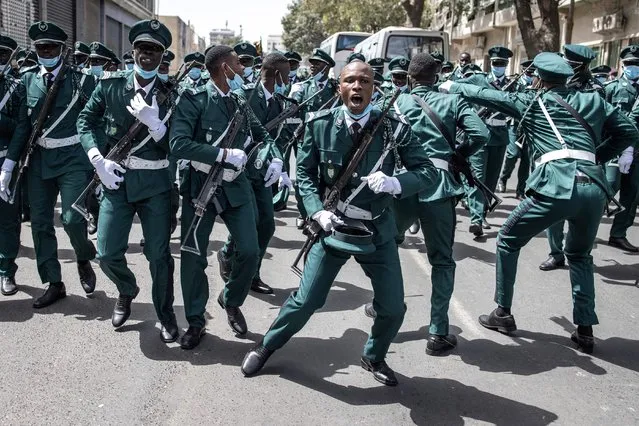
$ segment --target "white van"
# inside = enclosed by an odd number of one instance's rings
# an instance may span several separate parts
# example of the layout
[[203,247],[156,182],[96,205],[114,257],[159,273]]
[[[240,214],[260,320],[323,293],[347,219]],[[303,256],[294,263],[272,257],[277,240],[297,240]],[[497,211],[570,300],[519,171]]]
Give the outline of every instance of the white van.
[[449,37],[448,33],[440,31],[430,31],[418,28],[392,27],[387,27],[365,39],[356,46],[354,51],[362,54],[366,57],[367,61],[376,58],[384,58],[385,62],[384,72],[388,72],[388,62],[393,58],[399,56],[404,56],[410,59],[414,54],[424,52],[431,53],[437,51],[443,54],[447,61],[449,57]]
[[371,35],[370,33],[362,32],[339,32],[330,36],[321,43],[320,48],[330,55],[334,60],[336,64],[329,72],[329,77],[334,78],[339,75],[342,69],[346,64],[346,60],[357,44]]

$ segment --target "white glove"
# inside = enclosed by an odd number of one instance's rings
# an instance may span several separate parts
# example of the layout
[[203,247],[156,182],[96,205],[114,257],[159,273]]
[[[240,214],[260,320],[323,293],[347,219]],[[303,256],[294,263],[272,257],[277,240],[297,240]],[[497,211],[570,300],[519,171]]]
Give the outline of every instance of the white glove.
[[324,231],[328,232],[332,230],[335,225],[341,225],[345,223],[335,215],[331,211],[321,210],[312,215],[312,219],[314,220],[321,226]]
[[15,162],[5,157],[0,173],[0,198],[7,203],[10,195],[9,185],[11,180],[12,174],[15,164]]
[[293,190],[293,184],[291,180],[286,172],[282,172],[280,176],[278,188],[281,191],[284,187],[288,187],[290,189],[288,190]]
[[439,87],[439,91],[443,93],[449,93],[450,90],[454,83],[452,80],[448,80],[440,85]]
[[375,194],[384,193],[388,193],[393,195],[397,195],[401,194],[402,190],[399,180],[395,177],[390,177],[386,175],[383,172],[379,171],[368,176],[362,177],[361,180],[367,182],[368,186]]
[[240,149],[220,149],[219,153],[216,159],[216,162],[232,164],[231,165],[240,171],[247,162],[247,157],[245,152]]
[[271,161],[271,163],[268,168],[264,179],[265,183],[265,187],[269,187],[275,183],[278,182],[282,173],[283,161],[277,158],[276,158]]
[[223,171],[223,181],[230,182],[234,181],[241,173],[241,170],[226,169],[226,167]]
[[631,146],[624,150],[618,160],[618,164],[620,173],[624,174],[628,174],[632,165],[634,157],[634,148]]
[[91,162],[94,166],[101,181],[108,189],[115,190],[119,188],[119,184],[124,180],[124,177],[115,174],[116,170],[123,174],[127,171],[118,164],[110,160],[105,159],[96,148],[91,148],[88,153]]
[[166,132],[166,127],[159,117],[159,108],[155,94],[152,99],[152,105],[149,106],[145,101],[141,94],[138,93],[130,102],[130,106],[125,107],[131,114],[142,123],[148,127],[149,133],[155,141],[160,141]]
[[188,168],[189,164],[190,164],[190,160],[180,159],[176,163],[179,170],[183,170],[187,168]]

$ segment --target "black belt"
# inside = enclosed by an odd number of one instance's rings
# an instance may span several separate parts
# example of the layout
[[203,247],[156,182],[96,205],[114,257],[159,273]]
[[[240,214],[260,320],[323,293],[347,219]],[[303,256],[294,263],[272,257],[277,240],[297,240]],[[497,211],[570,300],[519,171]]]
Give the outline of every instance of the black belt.
[[575,176],[575,183],[588,184],[592,183],[592,181],[588,176],[582,175],[579,175]]

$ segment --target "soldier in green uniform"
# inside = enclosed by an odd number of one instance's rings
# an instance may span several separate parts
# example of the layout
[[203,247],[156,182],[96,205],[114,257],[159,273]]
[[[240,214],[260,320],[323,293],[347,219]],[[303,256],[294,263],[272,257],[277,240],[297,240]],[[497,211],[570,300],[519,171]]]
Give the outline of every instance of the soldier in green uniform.
[[103,44],[99,42],[95,41],[90,46],[91,52],[89,56],[90,72],[93,75],[98,78],[102,77],[106,69],[111,63],[112,58],[112,54],[110,50]]
[[90,47],[86,44],[80,41],[77,41],[74,46],[75,48],[73,56],[74,56],[74,63],[79,71],[87,67],[89,63],[89,57],[91,53]]
[[[264,294],[273,294],[272,288],[261,279],[260,272],[263,257],[270,241],[275,231],[275,224],[272,185],[279,182],[281,176],[287,181],[287,185],[293,186],[283,167],[282,155],[274,142],[261,148],[251,141],[244,149],[248,155],[253,149],[259,149],[267,155],[266,160],[271,163],[266,166],[261,153],[253,162],[248,164],[249,177],[254,197],[254,205],[257,215],[257,231],[260,254],[256,272],[251,283],[251,290]],[[288,59],[281,53],[271,53],[265,58],[260,76],[260,81],[257,85],[244,86],[236,92],[245,102],[249,101],[249,106],[261,124],[265,124],[277,116],[284,108],[282,99],[276,96],[284,93],[288,77],[289,70]],[[224,281],[228,280],[232,270],[232,257],[235,245],[234,240],[231,235],[217,255],[219,264],[220,274]],[[273,139],[277,138],[278,128],[271,130],[270,135]],[[254,170],[258,161],[260,166],[258,170]]]
[[[519,251],[537,234],[555,223],[567,220],[569,224],[565,252],[569,262],[573,299],[573,321],[578,327],[571,338],[583,352],[590,353],[593,349],[592,326],[599,323],[595,311],[595,297],[593,264],[591,252],[607,198],[612,197],[601,164],[622,151],[629,145],[639,142],[637,131],[625,115],[608,103],[596,92],[582,92],[566,86],[566,81],[574,74],[571,66],[557,54],[546,52],[537,55],[534,60],[539,76],[539,90],[520,93],[503,93],[473,86],[446,82],[439,89],[462,94],[472,101],[483,104],[519,119],[531,150],[531,157],[535,162],[535,168],[528,181],[527,196],[514,210],[500,230],[497,241],[495,311],[479,318],[480,324],[489,329],[505,332],[516,331],[516,324],[511,310]],[[603,133],[612,137],[603,141]]]
[[[568,81],[567,86],[575,89],[581,92],[595,92],[604,98],[604,89],[592,76],[588,68],[591,61],[596,58],[596,54],[591,48],[581,45],[568,44],[564,46],[564,51],[563,56],[566,61],[573,69],[574,73]],[[549,257],[539,265],[541,271],[548,271],[557,269],[565,266],[565,255],[563,247],[565,221],[560,221],[549,227],[546,232],[550,249]]]
[[[471,157],[471,164],[476,178],[484,182],[489,189],[495,191],[506,151],[510,139],[508,118],[499,112],[490,111],[484,120],[490,132],[490,142]],[[500,90],[510,82],[505,75],[506,68],[513,53],[510,49],[500,46],[494,46],[488,50],[491,63],[491,71],[487,74],[476,74],[468,78],[461,79],[457,81],[495,90]],[[483,228],[490,228],[485,220],[487,206],[483,196],[477,187],[467,187],[467,194],[471,224],[468,230],[476,236],[483,236]]]
[[119,70],[122,63],[122,62],[118,57],[113,50],[109,49],[110,63],[105,66],[104,70],[110,72],[114,72]]
[[373,58],[368,61],[368,63],[372,68],[376,76],[378,75],[382,77],[383,80],[384,71],[384,67],[385,61],[383,58]]
[[389,64],[389,71],[391,74],[391,81],[381,85],[385,98],[390,98],[397,89],[400,89],[402,93],[409,93],[408,82],[408,70],[410,62],[407,58],[400,56],[392,59]]
[[[335,62],[329,54],[316,47],[309,58],[310,67],[312,76],[307,80],[293,85],[290,92],[289,97],[300,103],[314,95],[319,91],[323,93],[314,97],[312,101],[308,103],[302,109],[298,117],[301,123],[308,112],[315,112],[321,109],[330,109],[337,105],[339,100],[337,96],[337,81],[328,77],[329,69],[335,66]],[[296,223],[298,229],[303,229],[307,215],[302,200],[296,187],[295,192],[299,214]]]
[[[520,160],[517,176],[516,199],[521,201],[524,197],[526,181],[530,173],[530,162],[528,149],[522,145],[523,141],[520,141],[515,131],[517,126],[512,126],[509,130],[511,133],[510,138],[503,167],[497,188],[498,192],[506,192],[506,185],[514,170],[518,159]],[[526,60],[520,63],[521,71],[521,76],[516,85],[516,91],[523,91],[532,84],[533,77],[535,70],[532,60]]]
[[450,79],[454,81],[459,80],[465,78],[464,73],[464,68],[472,63],[472,60],[469,52],[462,52],[459,57],[458,65],[452,72]]
[[[104,187],[100,208],[100,219],[98,223],[98,257],[102,271],[117,285],[119,293],[111,321],[114,327],[121,327],[130,316],[132,301],[139,292],[135,276],[128,267],[125,255],[134,215],[138,213],[146,242],[144,252],[149,264],[154,305],[162,327],[160,336],[163,342],[174,342],[179,335],[173,307],[173,278],[174,264],[169,247],[170,196],[171,182],[168,169],[168,135],[166,123],[168,103],[158,105],[157,96],[168,91],[156,74],[165,50],[172,42],[170,31],[157,20],[142,20],[133,25],[129,33],[129,42],[133,45],[134,69],[110,73],[101,80],[79,117],[77,125],[82,144]],[[122,166],[103,157],[97,147],[96,132],[103,122],[103,116],[106,121],[106,131],[110,146],[115,146],[137,119],[146,127],[134,138],[132,150]]]
[[256,47],[252,44],[248,42],[244,41],[235,45],[233,48],[237,54],[239,58],[241,64],[244,68],[244,72],[242,76],[246,84],[247,83],[253,83],[255,80],[254,65],[255,67],[255,59],[259,56]]
[[[247,331],[246,321],[240,309],[249,291],[257,267],[259,256],[258,236],[256,226],[246,226],[257,222],[252,189],[243,167],[247,160],[247,156],[243,149],[250,132],[254,141],[268,143],[273,141],[244,101],[233,90],[241,89],[243,70],[237,55],[230,46],[219,45],[209,49],[204,62],[211,78],[207,84],[184,92],[177,107],[171,127],[171,153],[178,158],[190,160],[190,167],[181,183],[182,205],[182,238],[183,244],[194,215],[193,200],[197,198],[212,165],[222,163],[225,167],[224,180],[219,191],[209,205],[195,234],[201,253],[197,255],[187,251],[181,253],[181,278],[186,317],[190,327],[180,341],[182,349],[192,349],[198,345],[204,332],[205,321],[204,314],[209,294],[208,280],[205,273],[208,242],[217,215],[222,218],[235,242],[235,247],[230,276],[218,298],[218,303],[225,309],[229,324],[234,332],[244,335]],[[239,131],[231,147],[223,149],[219,147],[228,126],[238,109],[247,116],[245,128]]]
[[[358,60],[345,66],[341,73],[339,90],[344,105],[340,108],[310,114],[307,120],[304,141],[300,148],[297,171],[301,194],[311,218],[321,226],[323,232],[308,254],[299,288],[285,302],[279,314],[261,342],[246,355],[242,364],[242,374],[249,376],[258,373],[272,353],[281,347],[302,328],[315,311],[323,306],[333,281],[343,265],[353,254],[371,281],[375,294],[373,303],[378,314],[374,323],[361,360],[362,367],[372,372],[376,380],[391,386],[398,384],[394,372],[385,362],[387,351],[402,323],[404,314],[402,276],[397,246],[395,242],[396,228],[390,206],[394,197],[402,198],[410,196],[426,188],[436,180],[436,171],[423,148],[404,119],[391,113],[381,123],[381,128],[373,136],[373,141],[357,171],[343,190],[336,213],[324,210],[320,195],[334,184],[354,145],[360,143],[364,133],[369,132],[381,118],[381,112],[370,103],[373,92],[374,73],[369,65]],[[356,226],[371,238],[364,243],[352,244],[341,231],[349,226]],[[392,177],[396,161],[401,160],[408,172]]]
[[190,89],[205,85],[208,80],[209,79],[202,76],[204,68],[205,57],[202,53],[198,52],[193,52],[185,56],[184,61],[187,64],[193,62],[193,66],[189,71],[187,76],[181,83],[181,92],[187,89]]
[[[403,237],[405,232],[416,220],[420,221],[428,258],[432,268],[431,316],[426,351],[429,355],[438,355],[455,347],[457,342],[456,337],[449,334],[448,307],[453,292],[456,263],[453,258],[453,249],[456,220],[455,207],[458,197],[463,195],[463,188],[453,175],[456,162],[463,161],[488,142],[489,135],[488,130],[469,103],[458,95],[446,95],[438,93],[434,87],[438,79],[439,63],[428,53],[414,55],[408,70],[411,92],[398,98],[396,109],[408,119],[417,140],[421,142],[431,161],[438,170],[436,183],[418,194],[395,201],[394,208],[399,237]],[[463,129],[468,137],[453,150],[457,128]],[[372,303],[364,307],[368,316],[376,316]]]
[[[95,256],[95,246],[88,240],[86,220],[70,207],[91,180],[92,167],[82,149],[75,124],[79,113],[95,87],[94,79],[70,67],[61,81],[56,99],[44,123],[45,130],[38,139],[27,171],[32,230],[39,275],[43,283],[50,283],[49,287],[42,296],[34,301],[34,308],[43,308],[66,296],[66,288],[62,281],[60,264],[58,260],[54,223],[54,216],[58,193],[61,198],[61,220],[77,258],[77,267],[81,285],[88,295],[95,290],[96,278],[90,262]],[[68,35],[53,23],[41,21],[34,24],[29,28],[29,37],[33,40],[40,65],[39,69],[24,73],[22,79],[27,95],[21,102],[16,125],[2,169],[10,173],[21,157],[34,124],[38,117],[51,83],[65,65],[62,61],[62,50]]]
[[[614,182],[612,190],[619,190],[619,202],[626,209],[615,216],[611,227],[608,245],[629,252],[639,252],[639,248],[629,242],[627,238],[627,231],[633,224],[636,215],[639,199],[639,157],[635,155],[634,146],[629,146],[616,161],[607,165],[608,180]],[[607,101],[620,108],[625,114],[629,114],[639,97],[639,45],[630,45],[623,49],[620,55],[623,72],[621,76],[605,85],[605,95]]]
[[19,76],[30,70],[35,69],[38,65],[38,58],[35,52],[31,50],[28,51],[23,49],[22,48],[21,52],[16,55],[16,63],[19,68]]
[[302,63],[302,58],[300,54],[294,51],[288,51],[283,54],[288,58],[290,68],[289,77],[289,82],[287,86],[286,96],[290,91],[292,85],[301,82],[300,78],[297,74],[297,69],[298,71],[301,61]]
[[175,58],[175,54],[171,51],[167,49],[165,50],[161,60],[161,62],[157,71],[157,76],[163,83],[167,83],[169,80],[170,69],[171,63]]
[[132,53],[133,52],[129,51],[123,54],[122,61],[123,61],[125,70],[132,70],[134,66],[134,62]]
[[451,78],[454,68],[454,66],[452,62],[448,61],[444,61],[442,64],[440,74],[441,77],[440,80],[442,82],[449,80]]
[[590,71],[594,79],[596,79],[599,84],[603,86],[608,80],[609,75],[612,69],[609,65],[600,65],[594,67],[590,69]]
[[6,296],[15,294],[18,290],[15,279],[15,274],[18,268],[15,260],[18,254],[20,243],[21,217],[21,204],[17,202],[13,204],[8,203],[9,191],[9,185],[13,174],[2,167],[7,155],[10,140],[16,126],[20,104],[25,96],[24,87],[19,79],[11,77],[8,71],[11,66],[8,62],[13,52],[17,47],[17,42],[8,36],[0,36],[0,70],[2,74],[0,81],[0,197],[0,245],[0,292]]

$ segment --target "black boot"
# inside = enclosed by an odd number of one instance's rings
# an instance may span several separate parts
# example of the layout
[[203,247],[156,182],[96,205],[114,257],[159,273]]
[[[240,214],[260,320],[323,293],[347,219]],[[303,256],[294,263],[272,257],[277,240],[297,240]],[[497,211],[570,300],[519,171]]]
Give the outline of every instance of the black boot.
[[33,306],[34,308],[38,309],[46,307],[65,297],[66,297],[66,290],[65,286],[63,282],[57,283],[51,283],[43,295],[39,298],[34,301]]
[[475,237],[480,237],[484,235],[483,230],[482,223],[480,222],[478,223],[471,223],[470,227],[469,228],[469,232],[475,235]]
[[435,356],[440,355],[445,352],[453,349],[457,346],[457,341],[456,336],[450,334],[445,336],[436,335],[430,334],[427,339],[426,352],[429,355]]
[[594,337],[585,335],[581,333],[577,330],[572,333],[571,338],[572,341],[577,344],[579,350],[587,354],[592,354],[594,347]]
[[251,284],[251,290],[258,293],[265,294],[273,294],[273,289],[268,285],[261,280],[261,278],[254,278]]
[[554,270],[565,267],[565,258],[557,259],[553,256],[549,256],[549,258],[540,264],[539,269],[543,271],[549,271]]
[[177,324],[172,322],[170,323],[162,324],[160,335],[161,340],[165,343],[171,343],[176,341],[179,337],[179,332]]
[[205,328],[201,327],[190,326],[180,340],[180,344],[181,348],[185,350],[189,350],[193,349],[199,345],[201,340],[205,333]]
[[112,316],[112,325],[115,327],[119,327],[123,325],[128,319],[130,317],[132,300],[138,295],[140,289],[137,287],[133,296],[120,294],[116,303]]
[[0,277],[0,288],[2,295],[7,296],[13,295],[18,292],[18,287],[16,284],[14,277],[6,277],[2,276],[4,277]]
[[245,356],[242,363],[241,368],[242,373],[246,377],[252,376],[258,373],[263,367],[268,359],[274,352],[268,349],[261,342],[257,346],[250,350]]
[[90,261],[79,261],[77,264],[77,268],[81,285],[86,294],[88,295],[93,293],[95,289],[96,283],[96,276]]
[[367,358],[362,355],[361,361],[361,365],[364,369],[373,373],[375,380],[388,386],[396,386],[398,383],[398,381],[393,370],[389,367],[385,361],[374,362]]
[[217,300],[219,305],[226,311],[228,323],[232,330],[238,334],[243,335],[247,333],[247,326],[246,321],[239,307],[229,307],[224,304],[223,297],[223,290],[219,295]]
[[514,317],[510,314],[503,315],[501,316],[497,314],[497,308],[488,315],[481,315],[479,318],[479,323],[484,327],[488,329],[497,331],[508,334],[508,333],[513,332],[517,329]]
[[633,245],[624,237],[616,238],[618,237],[610,237],[608,243],[609,246],[615,247],[628,252],[639,252],[639,248]]

